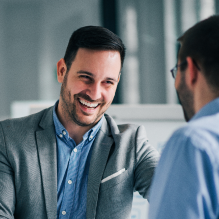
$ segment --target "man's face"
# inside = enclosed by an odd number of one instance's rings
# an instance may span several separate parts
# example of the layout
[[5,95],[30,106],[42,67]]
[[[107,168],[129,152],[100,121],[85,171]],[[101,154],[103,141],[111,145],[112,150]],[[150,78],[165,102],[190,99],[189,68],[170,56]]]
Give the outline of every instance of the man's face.
[[120,53],[117,51],[106,51],[92,50],[81,48],[80,47],[68,73],[65,74],[62,79],[62,84],[60,96],[60,103],[62,107],[62,111],[68,118],[76,124],[80,126],[92,126],[97,123],[103,114],[108,108],[112,102],[114,97],[119,80],[121,65]]
[[[186,74],[187,69],[186,68],[184,72],[180,71],[180,67],[179,66],[175,81],[175,86],[180,103],[182,106],[184,114],[185,119],[187,122],[193,117],[195,113],[194,108],[194,97],[193,93],[188,87],[186,83]],[[178,64],[182,63],[179,60]]]

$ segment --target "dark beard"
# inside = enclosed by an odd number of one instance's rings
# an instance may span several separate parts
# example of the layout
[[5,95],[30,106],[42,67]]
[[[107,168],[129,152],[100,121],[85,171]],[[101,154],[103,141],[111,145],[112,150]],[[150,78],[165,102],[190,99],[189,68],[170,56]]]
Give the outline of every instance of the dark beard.
[[[62,84],[61,89],[60,95],[63,103],[61,107],[63,108],[64,112],[66,112],[70,120],[71,120],[75,123],[80,126],[86,127],[87,126],[91,126],[94,124],[99,120],[103,113],[101,115],[97,115],[93,122],[89,123],[85,123],[81,122],[76,112],[76,104],[75,104],[79,97],[80,97],[88,101],[89,102],[94,102],[88,95],[82,93],[76,94],[72,97],[70,91],[67,91],[66,89],[67,79],[68,75],[66,74]],[[74,102],[71,101],[72,98],[74,98]],[[99,101],[100,102],[102,102],[101,101],[97,100],[95,102]]]
[[178,91],[177,94],[177,96],[180,104],[181,104],[184,116],[186,122],[188,122],[190,119],[184,107],[184,106],[181,101],[179,95]]
[[186,122],[187,122],[195,115],[194,106],[194,98],[193,94],[188,88],[186,85],[185,81],[185,77],[183,75],[181,81],[181,82],[178,89],[177,94],[179,101],[180,105],[181,104]]
[[74,103],[71,103],[70,101],[71,99],[71,95],[69,91],[68,96],[69,101],[66,100],[64,93],[61,92],[61,97],[63,102],[62,107],[63,108],[65,112],[67,112],[68,115],[71,120],[75,123],[80,126],[86,127],[87,126],[93,125],[94,124],[96,120],[91,123],[85,123],[81,122],[77,115],[76,111],[76,107],[75,102],[79,100],[76,99],[78,99],[77,95],[78,94],[74,95]]

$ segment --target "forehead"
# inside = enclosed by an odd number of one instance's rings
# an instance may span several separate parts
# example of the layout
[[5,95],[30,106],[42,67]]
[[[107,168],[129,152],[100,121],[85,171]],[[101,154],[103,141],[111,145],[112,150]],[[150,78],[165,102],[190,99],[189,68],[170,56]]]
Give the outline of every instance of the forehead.
[[73,60],[73,64],[75,62],[78,64],[89,65],[97,65],[101,67],[101,66],[113,64],[120,64],[121,67],[121,59],[120,54],[118,51],[110,50],[97,50],[89,49],[79,48],[74,61]]
[[121,59],[120,54],[118,51],[110,50],[94,50],[82,48],[79,48],[79,49],[73,62],[71,68],[75,68],[86,71],[90,71],[93,73],[97,72],[102,71],[102,73],[107,72],[115,72],[119,73],[121,68]]

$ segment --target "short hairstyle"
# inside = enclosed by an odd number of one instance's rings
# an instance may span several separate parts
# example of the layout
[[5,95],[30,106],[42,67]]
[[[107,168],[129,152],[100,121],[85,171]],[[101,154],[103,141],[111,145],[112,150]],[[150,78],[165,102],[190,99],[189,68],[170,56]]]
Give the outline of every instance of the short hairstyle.
[[64,59],[67,67],[67,71],[70,69],[71,65],[75,58],[78,50],[79,48],[83,48],[97,50],[108,50],[117,51],[120,53],[121,63],[121,68],[122,68],[125,56],[125,47],[121,39],[115,34],[109,30],[103,27],[99,26],[86,26],[80,28],[73,32],[72,36],[70,38],[65,54]]
[[[205,77],[207,82],[215,89],[219,89],[219,15],[215,15],[198,23],[186,31],[182,36],[177,39],[181,43],[181,47],[179,52],[178,57],[183,62],[188,56],[192,58],[195,62],[199,64]],[[182,66],[181,70],[186,67]]]

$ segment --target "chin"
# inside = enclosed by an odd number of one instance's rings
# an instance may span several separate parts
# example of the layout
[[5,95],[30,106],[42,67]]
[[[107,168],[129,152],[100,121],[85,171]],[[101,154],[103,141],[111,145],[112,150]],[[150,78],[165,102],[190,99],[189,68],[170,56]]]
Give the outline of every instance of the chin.
[[98,121],[98,119],[92,118],[75,118],[74,116],[74,122],[80,126],[90,126],[94,124]]

